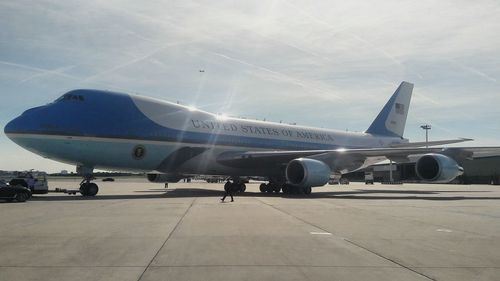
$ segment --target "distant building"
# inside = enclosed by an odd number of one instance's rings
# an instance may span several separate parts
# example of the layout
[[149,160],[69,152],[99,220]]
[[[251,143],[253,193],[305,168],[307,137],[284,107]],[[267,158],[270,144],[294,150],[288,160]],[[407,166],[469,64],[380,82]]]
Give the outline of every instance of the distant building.
[[500,156],[493,157],[486,157],[478,159],[471,161],[467,161],[462,165],[465,171],[464,175],[460,178],[461,182],[466,184],[475,183],[500,184]]

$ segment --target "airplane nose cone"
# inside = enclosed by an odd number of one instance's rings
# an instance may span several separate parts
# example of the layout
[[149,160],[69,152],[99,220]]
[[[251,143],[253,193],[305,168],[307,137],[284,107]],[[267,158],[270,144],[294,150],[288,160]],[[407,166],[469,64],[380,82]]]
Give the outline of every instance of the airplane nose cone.
[[19,119],[22,117],[18,117],[8,122],[4,128],[4,133],[8,136],[10,135],[8,134],[13,134],[20,131],[21,128],[20,123],[21,123]]
[[23,114],[8,122],[4,128],[4,133],[8,136],[12,134],[21,133],[28,133],[36,131],[38,123],[40,117],[38,112],[41,107],[36,107],[38,108],[33,108],[26,111]]

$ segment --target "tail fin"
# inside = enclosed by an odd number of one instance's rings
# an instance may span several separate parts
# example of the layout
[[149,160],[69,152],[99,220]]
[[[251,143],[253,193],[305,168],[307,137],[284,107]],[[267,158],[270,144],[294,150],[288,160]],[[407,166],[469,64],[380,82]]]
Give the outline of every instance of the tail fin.
[[413,88],[413,84],[408,82],[403,81],[378,115],[366,132],[367,133],[375,135],[398,137],[402,137],[404,132],[405,126]]

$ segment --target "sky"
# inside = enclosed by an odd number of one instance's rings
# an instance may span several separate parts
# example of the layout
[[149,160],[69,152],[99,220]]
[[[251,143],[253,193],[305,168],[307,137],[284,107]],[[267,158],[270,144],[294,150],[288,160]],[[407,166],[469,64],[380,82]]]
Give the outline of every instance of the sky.
[[73,172],[73,167],[40,157],[25,150],[9,140],[3,132],[3,127],[26,109],[51,102],[64,93],[75,88],[105,89],[139,94],[182,103],[216,113],[319,127],[355,131],[365,131],[402,80],[416,84],[404,136],[413,141],[425,141],[425,133],[419,126],[425,123],[432,125],[430,140],[464,137],[475,138],[467,146],[500,145],[500,2],[484,0],[422,1],[392,0],[376,1],[298,0],[238,1],[115,1],[71,1],[14,1],[0,0],[0,170],[19,170],[34,169],[56,172],[65,169]]

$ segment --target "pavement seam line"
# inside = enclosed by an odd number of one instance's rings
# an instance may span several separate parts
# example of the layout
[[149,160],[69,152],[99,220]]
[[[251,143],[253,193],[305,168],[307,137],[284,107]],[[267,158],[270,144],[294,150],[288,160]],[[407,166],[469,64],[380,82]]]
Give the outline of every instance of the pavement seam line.
[[[254,200],[258,201],[258,202],[278,211],[278,212],[283,213],[288,216],[290,216],[296,219],[295,217],[287,213],[280,210],[281,209],[276,208],[273,206],[265,202],[258,198],[255,198],[254,196]],[[302,268],[303,267],[295,267],[295,269],[305,278],[302,280],[311,280],[307,274],[306,274]],[[325,231],[324,230],[318,227],[317,228],[319,229],[323,231]]]
[[420,272],[410,267],[396,261],[381,254],[367,248],[361,245],[349,240],[345,238],[343,240],[355,246],[365,250],[388,261],[389,261],[399,266],[415,273],[430,280],[435,280],[433,281],[437,280]]
[[265,202],[261,200],[256,198],[257,200],[266,205],[276,210],[304,223],[314,227],[324,232],[331,233],[332,235],[342,239],[346,239],[343,237],[338,235],[319,226],[304,220],[281,209],[275,206]]
[[347,239],[347,238],[338,235],[321,227],[307,221],[290,213],[283,210],[273,205],[256,198],[257,200],[270,207],[278,211],[294,218],[304,223],[314,227],[323,231],[331,233],[332,235],[345,241],[356,247],[360,248],[373,254],[390,262],[415,273],[430,280],[436,280],[405,265],[395,261],[382,255],[367,248]]
[[164,247],[173,234],[177,229],[191,208],[194,204],[196,200],[196,198],[195,198],[188,207],[177,223],[167,237],[161,246],[157,251],[146,267],[137,280],[140,281],[143,277],[146,271],[150,268],[152,263],[157,256]]

